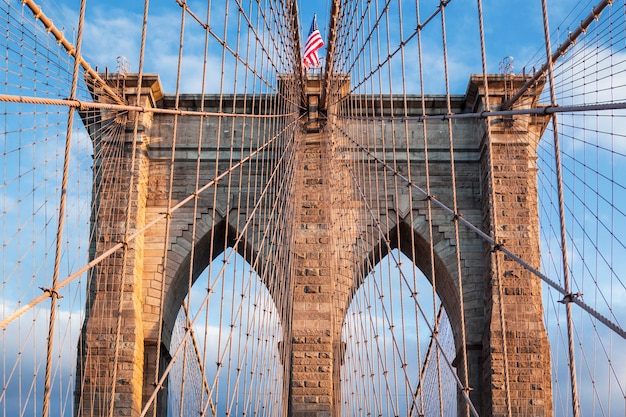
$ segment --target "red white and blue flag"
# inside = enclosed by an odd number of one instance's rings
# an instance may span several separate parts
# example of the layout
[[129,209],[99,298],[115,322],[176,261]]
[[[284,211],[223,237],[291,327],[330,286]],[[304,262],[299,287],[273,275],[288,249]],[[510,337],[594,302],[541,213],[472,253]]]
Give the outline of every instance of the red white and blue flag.
[[304,49],[303,58],[303,65],[307,70],[312,68],[316,68],[320,67],[320,63],[317,52],[324,44],[320,33],[318,29],[316,20],[316,16],[315,14],[312,22],[307,41]]

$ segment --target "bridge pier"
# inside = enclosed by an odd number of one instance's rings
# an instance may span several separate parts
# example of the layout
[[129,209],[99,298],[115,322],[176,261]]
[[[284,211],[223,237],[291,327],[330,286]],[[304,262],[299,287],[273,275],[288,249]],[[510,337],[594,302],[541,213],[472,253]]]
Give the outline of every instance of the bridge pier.
[[[495,248],[487,245],[485,253],[486,305],[483,344],[483,414],[490,416],[507,416],[509,407],[513,416],[530,416],[543,417],[552,416],[552,394],[550,348],[543,319],[542,283],[539,278]],[[490,139],[485,129],[481,144],[481,175],[483,199],[484,227],[506,248],[521,257],[533,268],[540,270],[540,246],[536,156],[540,138],[549,120],[549,115],[520,115],[489,119]],[[506,80],[504,76],[489,78],[490,107],[497,108],[508,98],[507,94],[522,86],[523,79]],[[532,95],[523,97],[515,104],[515,108],[529,108],[537,106],[538,91]],[[478,78],[473,81],[481,94],[485,94]],[[507,88],[506,82],[515,83]]]
[[[108,155],[108,159],[96,158],[94,166],[96,190],[92,212],[93,237],[90,244],[90,258],[96,258],[117,243],[122,243],[121,249],[105,259],[90,271],[85,317],[79,347],[74,414],[78,416],[103,415],[136,416],[141,412],[144,380],[144,358],[150,362],[154,359],[148,350],[144,350],[144,307],[143,302],[144,244],[143,235],[126,243],[126,238],[145,225],[145,212],[147,197],[147,181],[149,164],[142,132],[140,132],[136,150],[137,158],[133,165],[131,156],[133,144],[132,131],[126,131],[120,142],[104,138],[94,142],[95,155]],[[103,117],[91,120],[88,126],[106,130],[105,125],[125,129],[127,120],[116,120],[112,113],[111,118]],[[144,105],[150,106],[149,99],[144,96]],[[128,194],[127,190],[132,188],[137,192]]]
[[293,244],[293,272],[291,288],[292,311],[291,328],[291,370],[289,378],[289,415],[295,417],[334,417],[338,415],[334,407],[338,392],[338,349],[341,330],[341,314],[336,311],[336,299],[340,292],[334,265],[335,251],[330,209],[330,190],[327,159],[322,156],[328,152],[329,134],[323,133],[300,133],[296,142],[294,197],[296,210]]

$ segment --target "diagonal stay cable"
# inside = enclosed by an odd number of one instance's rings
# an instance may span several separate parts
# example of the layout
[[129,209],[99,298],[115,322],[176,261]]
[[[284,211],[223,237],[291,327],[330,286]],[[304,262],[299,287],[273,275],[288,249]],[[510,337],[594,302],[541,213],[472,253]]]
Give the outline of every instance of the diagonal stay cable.
[[[120,242],[113,246],[72,274],[70,275],[57,285],[57,291],[63,288],[85,272],[97,265],[112,254],[134,240],[148,230],[182,207],[195,198],[196,193],[192,193],[170,209],[169,213],[162,213],[156,217],[146,225],[129,236],[127,242]],[[216,184],[222,179],[251,160],[279,139],[284,132],[297,123],[300,119],[296,119],[286,126],[272,138],[252,153],[233,165],[199,189],[198,194],[202,193]],[[50,297],[50,293],[45,292],[32,300],[0,322],[0,330],[5,329],[9,324],[44,300]]]
[[[255,67],[252,67],[250,63],[245,61],[242,56],[227,43],[220,35],[216,33],[210,25],[202,21],[189,7],[187,3],[180,0],[175,1],[205,30],[221,45],[224,51],[228,51],[232,56],[274,92],[280,95],[280,92],[278,88],[270,83],[263,75],[259,73]],[[276,71],[277,73],[280,72],[270,53],[266,49],[261,39],[254,29],[251,23],[249,28],[254,34],[258,42],[259,42],[267,60]],[[250,24],[248,17],[241,8],[240,10]],[[298,104],[292,102],[287,96],[285,99],[293,104]],[[240,3],[236,4],[240,7]]]
[[187,302],[183,302],[182,306],[185,316],[187,328],[190,332],[190,336],[192,343],[196,360],[198,365],[200,369],[200,373],[202,376],[202,386],[204,391],[207,395],[208,399],[207,403],[211,410],[212,415],[215,416],[217,415],[217,411],[214,403],[210,395],[211,390],[208,383],[206,376],[205,368],[204,364],[195,332],[192,326],[189,325],[190,321],[190,316],[189,307]]
[[[158,393],[162,387],[177,358],[185,344],[184,343],[190,334],[189,328],[193,327],[201,315],[202,310],[207,303],[217,284],[221,280],[217,279],[207,290],[207,293],[202,302],[197,308],[198,312],[190,323],[187,330],[183,336],[177,349],[172,355],[172,359],[168,365],[163,371],[162,375],[159,379],[152,394],[147,400],[139,417],[144,417],[155,400]],[[268,181],[268,183],[262,192],[252,210],[249,214],[245,223],[235,239],[234,245],[238,245],[242,240],[245,234],[255,219],[255,215],[264,200],[264,196],[268,193],[269,188],[272,181]],[[224,261],[222,266],[217,276],[223,278],[225,269],[230,258],[234,255],[235,251],[231,251],[228,256]],[[272,173],[271,177],[275,176],[281,166],[281,162],[285,157],[284,153],[277,162]],[[298,120],[287,125],[290,126]]]
[[[423,364],[422,364],[418,380],[418,385],[413,396],[411,407],[408,415],[412,416],[416,406],[415,404],[419,396],[423,396],[423,381],[425,377],[426,372],[430,362],[430,358],[432,355],[432,350],[435,343],[433,338],[431,338],[428,345],[427,350]],[[441,304],[437,315],[435,324],[435,328],[438,328],[444,308],[443,304]]]
[[568,35],[567,39],[561,44],[551,56],[549,60],[543,64],[541,68],[533,74],[533,75],[510,99],[501,106],[502,109],[510,109],[519,98],[540,78],[546,74],[552,65],[552,63],[557,61],[562,55],[564,55],[568,48],[574,44],[579,36],[587,31],[592,22],[596,21],[605,7],[612,4],[614,0],[603,0],[595,6],[587,17],[581,21],[578,27]]
[[84,59],[77,48],[76,48],[66,39],[64,35],[43,12],[41,8],[33,0],[23,0],[21,2],[30,8],[35,18],[41,21],[47,30],[55,36],[59,44],[63,45],[69,55],[73,56],[85,70],[110,96],[114,100],[119,104],[124,104],[124,101],[119,97],[115,91],[110,88],[97,72],[93,70],[89,64]]
[[[422,23],[415,28],[406,38],[402,40],[398,46],[386,56],[384,60],[380,61],[364,78],[352,87],[351,92],[355,92],[362,85],[373,76],[384,66],[399,52],[435,17],[440,13],[442,7],[446,7],[450,2],[451,0],[441,1],[441,7],[437,7],[435,11]],[[374,30],[372,30],[354,60],[350,67],[346,72],[350,73],[357,62],[359,57],[363,52],[367,43],[368,45]],[[330,103],[331,106],[336,103]]]

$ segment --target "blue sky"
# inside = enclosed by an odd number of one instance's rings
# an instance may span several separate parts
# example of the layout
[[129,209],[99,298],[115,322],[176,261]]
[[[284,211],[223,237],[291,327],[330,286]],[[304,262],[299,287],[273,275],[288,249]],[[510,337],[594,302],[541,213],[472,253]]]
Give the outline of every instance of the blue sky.
[[[500,0],[486,0],[483,6],[485,26],[488,72],[497,73],[503,57],[514,56],[515,71],[520,72],[525,65],[529,69],[544,62],[543,31],[540,1],[508,0],[505,6]],[[143,12],[143,1],[125,1],[87,2],[84,54],[93,66],[115,70],[117,56],[123,55],[129,59],[132,72],[137,72],[138,64],[141,16]],[[476,3],[455,0],[446,9],[446,14],[452,93],[464,93],[469,74],[482,72],[481,68]],[[145,72],[159,72],[167,93],[174,93],[180,14],[180,7],[173,1],[152,1],[150,5],[149,42],[147,46]],[[592,2],[565,1],[550,2],[549,9],[554,44],[591,10]],[[440,25],[437,19],[424,32],[425,69],[429,80],[437,81],[433,92],[441,93]],[[300,31],[302,43],[306,38],[314,12],[322,35],[326,40],[328,28],[329,1],[310,2],[298,1],[300,16]],[[69,28],[75,25],[79,0],[57,0],[58,8],[64,15],[63,20]],[[196,65],[201,55],[202,40],[188,35],[185,46],[187,66]],[[403,1],[403,22],[405,36],[415,29],[415,1]],[[181,86],[183,92],[197,92],[199,87],[198,73],[186,76]],[[420,12],[423,19],[432,13],[439,1],[421,1]],[[200,1],[190,1],[190,8],[203,17],[201,10],[207,5]],[[212,15],[212,24],[220,34],[221,23],[219,13]],[[415,38],[407,48],[407,62],[410,62],[411,47],[417,52]],[[391,9],[397,10],[396,2],[391,2]],[[320,57],[325,56],[325,48],[321,48]],[[214,84],[209,84],[214,89],[219,88]],[[578,12],[570,13],[574,7]]]

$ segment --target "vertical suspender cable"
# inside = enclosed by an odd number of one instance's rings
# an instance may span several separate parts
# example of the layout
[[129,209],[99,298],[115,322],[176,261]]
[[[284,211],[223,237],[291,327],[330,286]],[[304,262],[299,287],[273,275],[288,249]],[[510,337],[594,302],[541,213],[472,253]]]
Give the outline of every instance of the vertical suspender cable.
[[[188,308],[191,301],[190,295],[193,277],[196,242],[197,225],[200,181],[201,155],[203,140],[203,135],[204,117],[199,117],[199,126],[194,187],[194,208],[192,233],[190,257],[190,263],[188,273],[188,299],[186,312],[185,316],[186,320],[186,326],[190,328],[190,320]],[[203,389],[200,396],[200,406],[202,409],[205,394],[210,394],[205,369],[205,356],[207,343],[204,339],[203,352],[201,355],[197,345],[196,338],[192,336],[200,371],[202,375]],[[201,91],[200,109],[203,113],[205,109],[206,82],[208,55],[209,33],[207,28],[203,27],[204,31],[203,66],[202,72]],[[215,407],[211,398],[207,395],[207,403],[211,410],[212,415],[215,416],[217,412]],[[207,25],[208,25],[210,14],[210,0],[207,5]]]
[[[500,251],[492,250],[491,253],[492,260],[495,270],[494,272],[497,289],[499,315],[501,330],[502,357],[504,373],[505,394],[507,414],[510,417],[512,414],[510,392],[510,385],[508,363],[508,348],[506,340],[506,324],[504,316],[503,293],[500,270]],[[495,207],[493,154],[490,125],[488,120],[486,121],[487,137],[487,146],[489,169],[488,167],[489,174],[488,181],[490,204],[492,208],[490,211],[490,219],[493,241],[498,243],[498,232],[499,228],[497,220],[497,215],[494,213]],[[486,55],[486,51],[484,39],[484,32],[482,6],[482,0],[478,0],[478,10],[481,50],[481,58],[483,70],[483,80],[485,99],[485,111],[489,112],[489,92],[487,76]]]
[[[420,88],[420,96],[421,112],[422,116],[426,116],[426,107],[425,96],[423,56],[420,5],[418,0],[416,0],[416,17],[418,28],[417,36]],[[435,280],[435,268],[434,245],[432,215],[432,204],[429,198],[426,200],[427,208],[429,243],[430,273],[432,282]],[[428,147],[428,136],[427,132],[426,119],[421,119],[424,150],[424,170],[427,195],[431,196],[431,190],[429,166],[430,162]],[[424,399],[424,395],[420,393],[419,413],[423,414],[426,406]],[[420,354],[421,346],[418,343],[418,362],[423,363]],[[422,386],[423,381],[420,379],[417,386]],[[414,297],[417,309],[417,293]],[[418,395],[417,389],[414,398]],[[428,356],[423,360],[427,360]]]
[[[175,159],[179,120],[179,115],[175,115],[173,128],[170,165],[167,210],[164,244],[162,287],[160,293],[161,298],[160,303],[159,325],[157,349],[157,358],[160,362],[161,339],[162,340],[163,306],[165,298],[165,293],[164,288],[166,281],[169,241],[171,218],[170,211],[172,200],[175,165]],[[177,72],[175,98],[175,110],[179,109],[183,51],[185,28],[186,6],[186,1],[183,0],[181,5],[181,14],[177,66]],[[180,389],[180,402],[179,417],[184,416],[185,391],[187,370],[188,338],[183,341],[184,347],[182,361],[182,371]],[[187,314],[185,314],[186,325],[189,326],[189,319]],[[157,403],[155,400],[154,412],[156,415],[157,409]],[[155,376],[158,377],[159,370],[157,366],[155,372]],[[197,193],[194,197],[194,203],[197,203]],[[192,340],[195,333],[190,331]],[[194,247],[194,241],[191,239],[191,246]],[[196,218],[192,219],[195,225]],[[192,259],[189,264],[193,264]]]
[[[115,345],[115,349],[113,365],[113,373],[111,383],[111,391],[109,401],[109,417],[112,417],[114,412],[115,399],[116,379],[120,342],[122,314],[124,291],[124,281],[126,276],[128,249],[128,242],[130,233],[131,215],[132,208],[131,193],[134,188],[136,156],[137,150],[137,137],[139,129],[139,113],[137,113],[134,122],[131,157],[129,172],[130,174],[127,198],[126,217],[124,224],[124,234],[122,250],[122,267],[120,277],[121,281],[120,288]],[[145,49],[149,0],[145,0],[144,5],[144,11],[142,27],[141,50],[139,60],[139,65],[138,86],[140,87],[142,83],[143,73],[143,64]],[[140,103],[141,88],[137,88],[136,102]]]
[[[48,417],[50,413],[52,358],[56,317],[56,304],[59,297],[57,291],[57,287],[59,276],[61,257],[64,223],[65,225],[65,211],[67,199],[67,187],[69,172],[70,154],[74,115],[75,111],[74,108],[70,108],[68,114],[64,160],[62,175],[61,193],[60,197],[55,250],[54,268],[51,288],[46,290],[50,293],[51,303],[47,345],[47,355],[45,368],[44,385],[44,395],[42,407],[42,417]],[[86,0],[81,0],[77,36],[76,55],[74,61],[70,98],[75,100],[78,80],[80,49],[81,45],[85,6]]]
[[[460,246],[459,233],[459,219],[457,214],[453,218],[454,223],[455,241],[455,250],[457,271],[459,306],[461,321],[461,335],[462,343],[461,352],[462,371],[464,375],[464,386],[465,394],[469,394],[468,387],[467,364],[467,348],[465,322],[464,301]],[[443,58],[445,79],[446,99],[446,110],[448,115],[452,114],[450,94],[447,43],[447,38],[445,12],[445,7],[450,0],[440,2],[440,13],[442,30],[443,50]],[[447,121],[449,145],[450,165],[450,175],[451,181],[453,209],[454,213],[458,213],[457,189],[456,184],[456,173],[453,130],[452,121],[449,117]],[[469,415],[469,408],[467,403],[465,403],[465,415]]]
[[[552,119],[553,137],[557,183],[560,225],[560,231],[563,273],[564,287],[566,294],[566,299],[570,299],[573,297],[567,295],[571,293],[569,275],[569,269],[567,251],[567,235],[565,221],[565,216],[561,154],[558,129],[557,115],[553,114]],[[577,386],[573,334],[573,321],[571,309],[571,302],[567,301],[565,302],[568,338],[568,358],[570,374],[572,401],[572,409],[574,417],[579,417],[579,399],[577,391]],[[542,0],[542,9],[546,54],[547,58],[551,105],[556,107],[557,103],[554,82],[554,72],[549,29],[547,5],[547,0]]]
[[[406,80],[405,55],[405,42],[403,29],[402,8],[402,1],[398,0],[400,43],[402,46],[400,50],[401,56],[401,73],[402,85],[403,115],[406,119],[408,115],[407,85]],[[411,258],[413,265],[411,269],[412,275],[412,297],[417,297],[417,278],[416,269],[414,265],[414,259],[416,252],[415,237],[414,233],[410,233],[410,248]],[[408,178],[412,178],[409,136],[409,130],[408,119],[403,121],[405,140],[404,142],[407,162],[406,170]],[[414,215],[413,192],[412,187],[407,187],[409,206],[409,222],[412,231],[414,223]],[[411,411],[416,407],[416,400],[412,392],[405,392],[406,397],[408,414],[411,415]],[[417,349],[419,353],[419,322],[417,313],[416,312],[415,331],[417,339]],[[404,332],[405,325],[404,322],[404,313],[402,316],[403,323],[402,327]],[[407,357],[406,348],[403,356]],[[401,305],[402,311],[404,311],[404,305]],[[417,311],[417,307],[413,304],[414,309]],[[398,190],[396,186],[396,194],[398,194]],[[422,363],[419,360],[418,354],[418,363]],[[417,384],[419,385],[419,379]]]
[[[463,384],[466,396],[469,396],[468,370],[467,361],[467,341],[465,323],[464,296],[463,287],[463,275],[461,265],[461,245],[459,233],[459,219],[457,214],[453,217],[454,224],[455,244],[459,305],[461,324],[461,371],[463,374]],[[440,10],[442,29],[446,98],[446,106],[447,114],[452,114],[449,81],[449,75],[447,45],[447,38],[445,14],[445,7],[447,2],[440,2]],[[448,127],[448,131],[451,177],[453,208],[454,213],[459,213],[458,208],[458,204],[456,180],[456,172],[452,120],[448,118],[447,123]],[[464,415],[469,416],[470,411],[469,404],[464,403]]]

